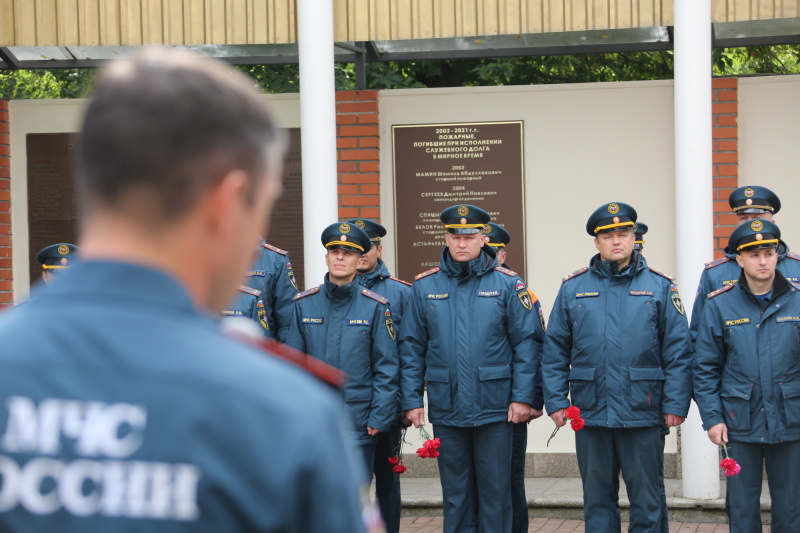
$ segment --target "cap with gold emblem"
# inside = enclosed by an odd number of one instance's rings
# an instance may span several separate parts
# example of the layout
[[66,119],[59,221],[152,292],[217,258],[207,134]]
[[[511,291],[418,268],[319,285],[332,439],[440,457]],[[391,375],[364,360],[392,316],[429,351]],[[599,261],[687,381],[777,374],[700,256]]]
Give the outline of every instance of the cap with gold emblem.
[[592,236],[609,231],[631,230],[635,230],[636,226],[637,214],[635,209],[630,205],[620,202],[613,202],[604,204],[594,211],[587,221],[586,228],[587,233]]
[[491,217],[487,212],[480,208],[472,205],[464,204],[449,207],[440,213],[440,220],[444,223],[446,228],[449,233],[458,234],[473,234],[482,232],[485,225],[489,223]]
[[483,231],[489,239],[486,244],[493,247],[504,247],[511,241],[511,237],[507,230],[498,224],[490,223],[485,226]]
[[729,205],[735,213],[763,213],[770,212],[774,214],[780,210],[781,203],[776,194],[766,187],[758,186],[744,186],[736,189],[729,195]]
[[743,251],[747,251],[764,248],[776,248],[779,244],[781,235],[780,230],[777,225],[770,221],[762,219],[752,219],[741,224],[733,231],[729,239],[728,249],[732,251],[735,250],[738,255]]
[[36,260],[41,263],[44,270],[54,270],[67,268],[75,262],[79,248],[75,245],[67,243],[58,243],[46,247],[37,253]]
[[373,243],[380,243],[381,238],[387,234],[387,230],[380,224],[370,219],[352,219],[347,221],[348,223],[353,224],[365,231]]
[[646,241],[644,240],[644,236],[648,231],[648,227],[645,223],[637,221],[636,224],[634,250],[642,250]]
[[362,229],[355,225],[347,222],[330,224],[322,233],[321,238],[322,244],[328,249],[342,249],[364,253],[368,252],[371,247],[370,238]]

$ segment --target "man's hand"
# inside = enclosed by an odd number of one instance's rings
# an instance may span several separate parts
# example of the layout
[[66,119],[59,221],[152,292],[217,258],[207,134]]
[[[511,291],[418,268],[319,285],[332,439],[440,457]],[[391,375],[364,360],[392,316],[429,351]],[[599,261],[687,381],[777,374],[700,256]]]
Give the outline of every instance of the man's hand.
[[708,436],[712,443],[717,445],[721,445],[728,442],[727,427],[725,423],[719,423],[707,430]]
[[530,404],[519,402],[511,402],[509,406],[507,421],[515,423],[526,422],[530,420],[531,412],[531,408]]
[[676,415],[670,414],[664,414],[665,424],[669,427],[676,427],[680,425],[685,421],[685,417],[681,417]]
[[410,427],[412,424],[411,420],[407,417],[406,412],[402,412],[400,416],[400,422],[403,427]]
[[424,408],[420,407],[420,408],[411,409],[404,412],[404,416],[406,420],[413,424],[415,428],[419,428],[421,425],[425,425],[425,417]]
[[567,421],[565,414],[566,409],[560,409],[550,414],[551,418],[557,427],[561,427],[565,425]]
[[543,416],[543,410],[539,409],[532,408],[531,411],[531,416],[530,420],[533,420]]
[[367,427],[367,431],[370,436],[374,436],[381,432],[381,430],[380,429],[376,429],[369,427]]

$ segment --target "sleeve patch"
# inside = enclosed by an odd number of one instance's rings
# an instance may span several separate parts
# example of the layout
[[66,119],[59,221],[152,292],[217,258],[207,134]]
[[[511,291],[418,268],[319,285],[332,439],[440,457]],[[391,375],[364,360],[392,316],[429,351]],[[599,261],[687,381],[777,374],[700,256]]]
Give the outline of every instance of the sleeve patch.
[[369,289],[362,289],[361,294],[379,302],[383,304],[387,304],[390,302],[386,298],[378,294],[368,290]]
[[415,280],[418,280],[433,274],[440,271],[440,267],[437,267],[421,273],[415,276]]
[[239,285],[238,288],[240,291],[257,297],[261,295],[261,291],[243,285]]
[[707,294],[707,299],[710,299],[715,297],[731,289],[736,285],[734,284],[729,284]]
[[264,242],[263,247],[270,250],[282,255],[288,255],[288,252],[279,248]]
[[588,271],[589,269],[588,267],[584,267],[574,272],[563,278],[562,279],[562,283],[567,281]]
[[512,277],[518,276],[519,275],[515,272],[511,270],[501,266],[498,266],[494,268],[497,271]]
[[671,292],[670,297],[673,304],[676,309],[679,313],[679,314],[684,315],[685,313],[684,307],[682,301],[678,292]]
[[390,276],[389,279],[404,284],[408,286],[412,286],[412,284],[406,281],[393,277]]
[[318,285],[317,287],[313,287],[309,289],[298,294],[294,299],[295,300],[314,294],[318,292],[319,292],[320,288]]

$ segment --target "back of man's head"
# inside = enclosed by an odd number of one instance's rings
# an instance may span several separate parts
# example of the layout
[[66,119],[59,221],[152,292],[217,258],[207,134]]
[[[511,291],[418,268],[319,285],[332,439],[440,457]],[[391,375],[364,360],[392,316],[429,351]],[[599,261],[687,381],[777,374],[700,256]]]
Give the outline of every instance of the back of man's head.
[[159,224],[178,219],[193,208],[208,190],[230,171],[241,170],[248,174],[251,192],[265,175],[278,175],[284,147],[281,134],[263,103],[259,101],[252,81],[218,61],[175,49],[154,48],[145,50],[132,58],[114,61],[98,76],[92,101],[85,115],[80,142],[82,187],[87,215],[98,209],[138,218],[145,222]]

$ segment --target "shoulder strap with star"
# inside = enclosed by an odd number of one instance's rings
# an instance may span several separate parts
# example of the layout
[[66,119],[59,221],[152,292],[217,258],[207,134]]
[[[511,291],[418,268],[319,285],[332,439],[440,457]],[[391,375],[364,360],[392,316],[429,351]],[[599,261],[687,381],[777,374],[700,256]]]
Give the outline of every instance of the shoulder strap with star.
[[710,299],[715,297],[727,291],[732,289],[735,285],[736,284],[729,284],[707,294],[707,299]]
[[508,276],[515,277],[519,276],[518,275],[517,273],[507,268],[500,266],[498,266],[493,269],[504,274]]
[[677,279],[673,277],[658,271],[648,266],[648,269],[652,272],[668,280],[672,283]]
[[419,280],[423,278],[436,273],[440,271],[440,267],[436,267],[434,268],[429,270],[421,273],[415,276],[415,280]]
[[789,258],[800,261],[800,254],[793,252],[790,251],[785,254],[785,258]]
[[261,291],[243,285],[239,285],[238,288],[240,291],[251,295],[257,297],[261,296]]
[[710,269],[716,267],[725,263],[729,262],[731,260],[727,257],[723,257],[705,264],[705,269]]
[[383,304],[389,304],[389,300],[382,296],[367,289],[362,289],[361,294],[379,302]]
[[795,289],[800,290],[800,283],[796,282],[790,282],[791,284]]
[[390,276],[389,279],[394,280],[392,281],[398,282],[404,284],[408,286],[412,286],[412,284],[406,281],[393,277]]
[[588,267],[584,267],[574,272],[563,278],[562,279],[562,283],[567,281],[582,274],[586,273],[589,269]]
[[309,289],[298,294],[293,300],[297,300],[307,296],[309,296],[316,293],[320,291],[320,286],[316,286]]
[[279,254],[284,255],[288,255],[288,252],[279,248],[274,246],[267,243],[263,243],[263,247]]

